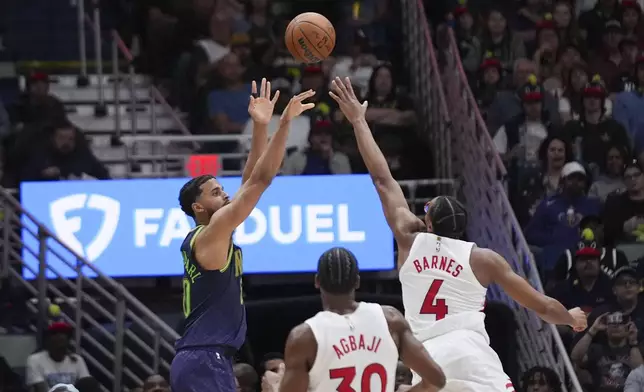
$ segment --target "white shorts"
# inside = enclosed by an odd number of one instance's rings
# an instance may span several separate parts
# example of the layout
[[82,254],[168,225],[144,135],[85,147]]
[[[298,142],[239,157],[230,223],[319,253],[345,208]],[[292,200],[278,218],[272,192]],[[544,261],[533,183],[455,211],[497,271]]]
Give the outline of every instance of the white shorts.
[[[456,330],[423,342],[424,346],[432,357],[440,366],[445,374],[447,383],[442,392],[514,392],[514,388],[510,379],[504,372],[499,357],[489,345],[484,336],[477,332],[468,330]],[[419,376],[414,373],[412,384],[420,382]]]

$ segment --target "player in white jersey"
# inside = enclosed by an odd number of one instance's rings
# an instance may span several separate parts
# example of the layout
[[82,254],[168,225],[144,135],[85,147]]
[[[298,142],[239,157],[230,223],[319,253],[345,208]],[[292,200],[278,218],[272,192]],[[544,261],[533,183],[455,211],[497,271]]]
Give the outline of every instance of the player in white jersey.
[[534,311],[546,322],[571,326],[578,331],[586,328],[586,315],[578,308],[568,311],[557,301],[535,290],[526,280],[514,273],[504,258],[489,249],[476,248],[475,244],[462,241],[467,225],[467,215],[464,207],[452,197],[440,196],[427,203],[424,222],[411,212],[401,188],[392,176],[384,156],[375,142],[365,118],[367,104],[358,101],[348,79],[342,80],[335,78],[330,96],[335,99],[346,118],[352,123],[359,150],[381,200],[385,217],[394,234],[398,247],[398,266],[406,317],[415,335],[424,345],[446,374],[447,382],[444,391],[508,392],[514,390],[511,382],[503,371],[499,358],[489,346],[489,339],[484,327],[483,309],[488,285],[496,283],[521,305]]
[[283,371],[277,373],[267,372],[263,378],[263,392],[281,391],[286,392],[356,392],[394,392],[399,355],[405,365],[421,375],[422,380],[414,387],[414,391],[437,391],[445,385],[445,377],[441,369],[431,358],[420,341],[415,338],[402,314],[393,307],[355,301],[355,292],[360,283],[357,260],[351,252],[343,248],[331,248],[320,257],[315,283],[321,294],[323,310],[292,330],[286,342]]

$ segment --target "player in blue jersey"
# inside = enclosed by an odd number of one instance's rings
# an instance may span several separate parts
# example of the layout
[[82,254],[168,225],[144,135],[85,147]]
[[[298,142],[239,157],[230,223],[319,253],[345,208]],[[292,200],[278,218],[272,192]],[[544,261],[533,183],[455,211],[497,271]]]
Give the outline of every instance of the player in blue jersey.
[[186,237],[181,246],[184,267],[183,290],[183,308],[185,319],[183,336],[176,343],[177,353],[171,365],[171,384],[173,392],[235,392],[235,379],[233,369],[233,356],[244,342],[246,333],[246,317],[241,284],[242,266],[242,251],[232,240],[233,232],[249,215],[279,170],[284,156],[290,121],[304,111],[313,108],[315,104],[302,102],[316,94],[310,90],[293,97],[282,114],[279,128],[268,144],[267,129],[279,92],[271,99],[270,83],[263,78],[259,96],[254,82],[248,110],[254,123],[251,148],[243,173],[241,187],[231,200],[214,176],[199,176],[188,181],[181,189],[179,199],[182,210],[194,219],[197,225]]

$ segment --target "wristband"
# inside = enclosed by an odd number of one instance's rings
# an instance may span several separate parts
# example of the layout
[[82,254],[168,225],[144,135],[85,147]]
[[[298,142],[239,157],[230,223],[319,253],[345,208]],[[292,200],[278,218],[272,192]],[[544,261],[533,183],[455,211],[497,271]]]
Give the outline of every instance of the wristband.
[[635,344],[631,343],[630,346],[630,348],[639,348],[639,346],[636,342]]

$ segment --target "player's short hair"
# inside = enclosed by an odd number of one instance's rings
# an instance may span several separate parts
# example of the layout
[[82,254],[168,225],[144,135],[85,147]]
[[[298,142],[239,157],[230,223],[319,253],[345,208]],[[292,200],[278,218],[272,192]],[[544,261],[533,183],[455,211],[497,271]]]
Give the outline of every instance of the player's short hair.
[[457,239],[461,239],[465,234],[467,223],[467,212],[464,206],[455,198],[451,196],[438,196],[431,200],[427,206],[426,212],[432,227],[432,232],[436,235]]
[[319,259],[317,272],[320,288],[329,293],[334,294],[348,294],[354,289],[358,281],[359,276],[358,263],[354,254],[346,248],[338,247],[334,247],[324,252]]
[[194,212],[192,209],[192,204],[196,201],[197,197],[202,193],[200,188],[203,184],[211,179],[215,179],[216,177],[209,175],[201,175],[190,180],[183,185],[179,193],[179,198],[178,198],[182,211],[191,217],[195,218]]

